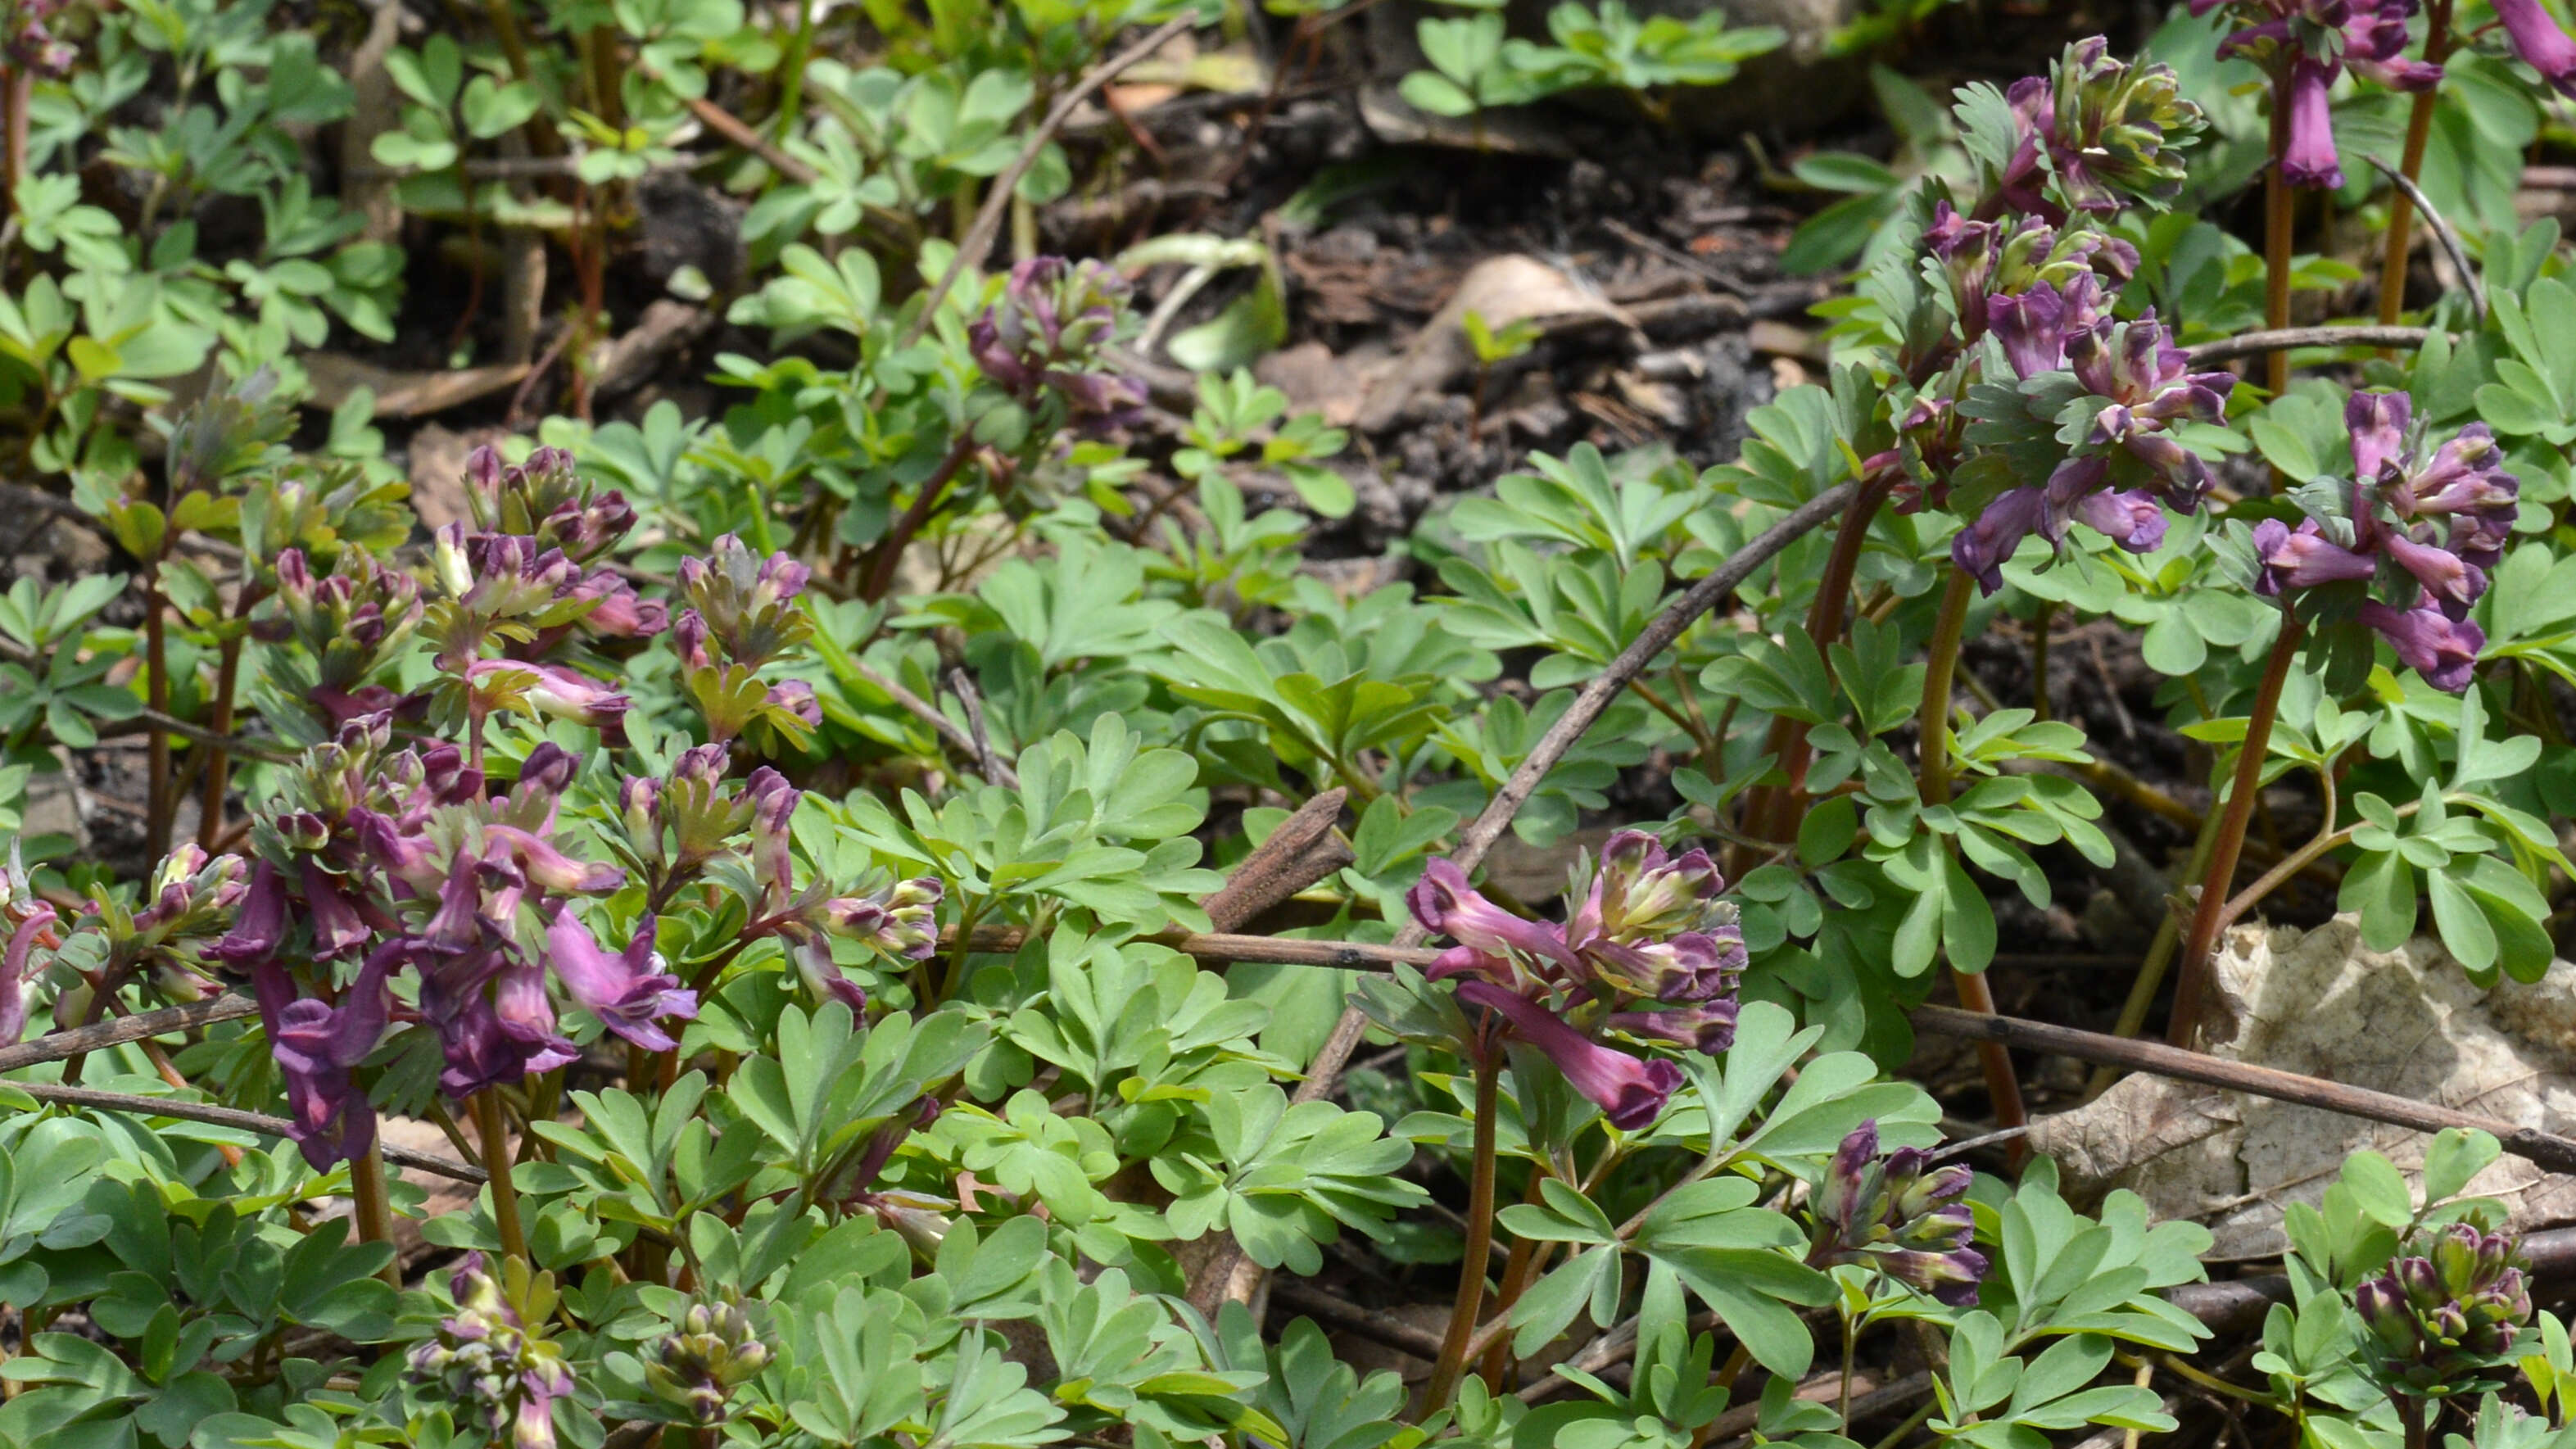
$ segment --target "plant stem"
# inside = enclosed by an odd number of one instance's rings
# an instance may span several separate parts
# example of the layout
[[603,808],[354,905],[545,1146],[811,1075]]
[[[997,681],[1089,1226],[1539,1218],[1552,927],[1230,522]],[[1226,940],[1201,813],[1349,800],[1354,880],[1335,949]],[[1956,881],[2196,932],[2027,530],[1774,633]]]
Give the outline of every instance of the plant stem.
[[775,138],[782,141],[792,136],[801,112],[804,72],[812,47],[817,16],[815,0],[796,0],[797,25],[782,63],[778,115],[774,118]]
[[5,213],[14,217],[17,207],[15,191],[26,177],[32,89],[32,77],[20,65],[10,64],[0,74],[0,129],[5,129],[5,140],[0,140],[0,146],[5,146],[5,156],[0,156],[0,164],[5,164],[5,182],[9,191],[5,206]]
[[[198,844],[211,853],[221,835],[230,756],[224,745],[210,745],[204,776]],[[217,736],[228,736],[234,725],[235,695],[242,641],[238,635],[225,638],[221,648],[210,727]]]
[[2036,617],[2032,651],[2033,689],[2032,707],[2036,721],[2045,722],[2053,718],[2048,682],[2048,672],[2051,637],[2055,614],[2054,601],[2043,603]]
[[1848,1440],[1851,1430],[1852,1386],[1857,1334],[1857,1326],[1847,1306],[1841,1306],[1838,1312],[1842,1333],[1842,1354],[1838,1401],[1838,1413],[1842,1435]]
[[[1975,585],[1973,577],[1962,569],[1951,569],[1930,649],[1919,723],[1919,775],[1925,808],[1947,805],[1951,799],[1949,715],[1955,669]],[[1998,1128],[2025,1126],[2028,1115],[2008,1049],[2002,1043],[1979,1042],[1979,1053]],[[1963,1009],[1991,1016],[1997,1013],[1991,990],[1982,973],[1967,973],[1952,966],[1951,977]],[[2017,1138],[2009,1151],[2015,1164],[2027,1153],[2027,1147]]]
[[[1496,1318],[1506,1317],[1524,1290],[1538,1260],[1538,1244],[1532,1240],[1515,1237],[1508,1253],[1494,1308]],[[1509,1344],[1498,1335],[1486,1352],[1480,1371],[1490,1392],[1503,1393],[1503,1377],[1509,1365]],[[1538,1204],[1542,1199],[1541,1186],[1546,1174],[1533,1167],[1523,1198],[1524,1204]]]
[[1476,1099],[1466,1241],[1458,1289],[1438,1360],[1425,1390],[1422,1408],[1425,1416],[1448,1404],[1459,1382],[1482,1304],[1493,1230],[1496,1136],[1502,1052],[1489,1036],[1479,1042],[1476,1069]]
[[473,1095],[472,1104],[493,1203],[495,1221],[505,1253],[527,1264],[529,1255],[512,1178],[513,1161],[508,1144],[502,1104],[496,1088],[486,1088]]
[[[359,1241],[392,1244],[391,1213],[385,1178],[385,1163],[380,1140],[371,1140],[365,1152],[351,1164],[351,1186],[356,1230]],[[386,1264],[379,1276],[398,1292],[403,1288],[398,1256]]]
[[[2116,1036],[2132,1039],[2141,1033],[2182,937],[2176,916],[2169,908],[2159,924],[2113,1030]],[[2182,872],[2185,879],[2198,879],[2205,871],[2217,834],[2218,813],[2213,812],[2204,818]],[[2096,1098],[2113,1085],[2118,1069],[2106,1065],[2098,1067],[2086,1085],[2085,1100]]]
[[892,588],[903,550],[926,525],[975,447],[972,427],[962,428],[934,472],[922,483],[914,501],[875,547],[868,575],[861,592],[862,600],[872,603],[882,599]]
[[[2270,163],[2265,170],[2265,312],[2267,330],[2284,330],[2289,323],[2293,220],[2291,192],[2281,167],[2289,139],[2291,68],[2286,55],[2274,66],[2270,128]],[[2289,360],[2286,351],[2273,351],[2265,357],[2265,387],[2275,398],[2288,386]]]
[[[2379,320],[2384,325],[2395,325],[2402,311],[2414,208],[2412,198],[2403,187],[2393,188],[2380,283]],[[2414,94],[2400,160],[2400,173],[2410,181],[2419,180],[2438,97],[2438,87],[2430,87]],[[2429,0],[2426,10],[2428,31],[2424,57],[2429,64],[2440,65],[2451,48],[2451,0]],[[2386,349],[2382,355],[2394,357],[2394,349]]]
[[2216,835],[2182,958],[2168,1040],[2178,1046],[2191,1046],[2211,971],[2210,959],[2224,920],[2227,901],[2261,783],[2261,773],[2280,699],[2304,631],[2295,614],[2284,608],[2282,624],[2257,693],[2237,761],[2224,817]]
[[[1865,480],[1840,526],[1807,618],[1806,635],[1823,654],[1842,636],[1854,575],[1875,517],[1902,474],[1893,466]],[[1783,716],[1775,719],[1768,742],[1779,770],[1787,777],[1783,785],[1763,787],[1748,804],[1744,824],[1745,834],[1761,841],[1793,838],[1809,755],[1807,724]],[[1738,860],[1738,875],[1746,862]]]
[[2428,1428],[2424,1402],[2411,1395],[2400,1393],[2391,1396],[2403,1427],[2405,1449],[2426,1449],[2428,1442]]
[[[147,853],[156,860],[169,852],[176,803],[171,799],[171,743],[169,734],[156,728],[149,732],[148,774]],[[145,624],[147,708],[157,713],[167,714],[170,701],[163,595],[159,586],[156,566],[153,582],[147,587]]]

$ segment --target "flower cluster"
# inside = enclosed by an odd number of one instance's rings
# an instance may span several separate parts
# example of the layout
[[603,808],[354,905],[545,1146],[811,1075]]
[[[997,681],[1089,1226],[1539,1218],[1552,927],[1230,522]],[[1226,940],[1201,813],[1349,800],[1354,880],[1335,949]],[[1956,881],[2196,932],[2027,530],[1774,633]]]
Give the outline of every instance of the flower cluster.
[[[2200,132],[2205,122],[2200,108],[2179,95],[2178,80],[2169,65],[2131,65],[2110,55],[2107,38],[2096,36],[2072,44],[2046,77],[2023,77],[2006,92],[2018,135],[2016,148],[1998,181],[1999,199],[2014,210],[2061,221],[2066,210],[2109,214],[2135,202],[2164,204],[2180,192],[2186,173],[2177,149]],[[2042,186],[2052,179],[2064,207],[2051,203]]]
[[7,13],[5,51],[7,64],[33,75],[57,79],[68,74],[78,55],[77,47],[54,36],[47,22],[63,8],[63,0],[16,0]]
[[[2440,65],[2406,58],[2408,23],[2416,10],[2415,0],[2233,0],[2240,26],[2219,44],[2221,58],[2238,55],[2288,68],[2286,103],[2286,146],[2279,160],[2283,178],[2295,187],[2338,189],[2345,182],[2332,132],[2329,91],[2342,70],[2350,69],[2398,90],[2422,91],[2440,82]],[[2191,14],[2203,17],[2228,0],[2191,0]]]
[[287,549],[274,565],[276,612],[255,624],[254,633],[268,643],[300,643],[303,653],[279,661],[279,677],[295,686],[292,696],[312,706],[331,730],[367,715],[417,706],[381,684],[367,682],[410,641],[425,612],[418,584],[408,574],[379,565],[363,551],[343,550],[336,570],[317,579],[301,549]]
[[2456,693],[2467,687],[2486,637],[2467,614],[2486,588],[2518,513],[2518,480],[2503,468],[2502,451],[2485,423],[2472,423],[2426,456],[2420,438],[2409,441],[2411,397],[2400,392],[2355,394],[2346,405],[2355,474],[2347,486],[2302,490],[2296,497],[2309,515],[2295,527],[2267,519],[2252,530],[2257,592],[2274,597],[2351,582],[2360,586],[2359,620],[2385,638],[2401,660],[2437,687]]
[[795,602],[810,581],[810,569],[782,551],[757,559],[734,535],[718,538],[711,558],[682,560],[677,584],[686,605],[671,628],[683,665],[683,685],[707,719],[710,733],[718,742],[733,739],[757,722],[800,742],[821,722],[820,706],[811,685],[793,679],[763,688],[757,679],[764,668],[805,642],[813,628]]
[[1001,297],[968,327],[969,351],[987,377],[1029,407],[1050,394],[1064,405],[1067,427],[1080,436],[1097,436],[1140,421],[1146,394],[1141,382],[1099,367],[1098,350],[1113,339],[1127,282],[1117,272],[1095,261],[1072,263],[1061,257],[1040,255],[1015,265]]
[[[2179,426],[2221,421],[2235,378],[2224,372],[2194,373],[2152,310],[2129,322],[2112,316],[2109,290],[2126,280],[2138,262],[2133,247],[2084,228],[2059,228],[2033,216],[2010,222],[1973,221],[1941,201],[1924,242],[1946,279],[1964,343],[1991,342],[1991,347],[1965,349],[1943,384],[1920,395],[1901,422],[1910,462],[1922,475],[1906,504],[1945,503],[1967,424],[2030,440],[2041,453],[2036,460],[2008,452],[2014,474],[1952,543],[1953,561],[1991,593],[2001,587],[2001,565],[2030,533],[2060,544],[2071,523],[2081,522],[2132,552],[2151,552],[2165,537],[2164,505],[2188,513],[2211,486],[2207,465],[2174,435]],[[2013,381],[2011,388],[1978,387],[1997,353]]]
[[1838,1148],[1812,1201],[1818,1233],[1808,1259],[1813,1265],[1858,1264],[1872,1267],[1956,1308],[1973,1305],[1990,1262],[1972,1247],[1973,1217],[1964,1197],[1973,1175],[1963,1164],[1932,1168],[1926,1151],[1909,1147],[1882,1154],[1875,1120],[1854,1129]]
[[743,1310],[732,1303],[691,1303],[676,1330],[648,1344],[642,1353],[647,1382],[655,1394],[686,1413],[691,1424],[711,1428],[724,1422],[732,1389],[758,1375],[770,1362],[770,1353]]
[[[415,1344],[405,1362],[415,1391],[432,1392],[499,1443],[505,1433],[514,1449],[551,1449],[557,1442],[552,1413],[554,1401],[575,1393],[575,1378],[558,1345],[542,1335],[547,1314],[522,1301],[486,1270],[482,1253],[472,1252],[463,1258],[448,1282],[457,1311],[440,1322],[436,1336]],[[551,1287],[539,1283],[533,1291],[550,1300]]]
[[1407,898],[1412,914],[1427,929],[1457,941],[1430,969],[1432,978],[1459,977],[1458,998],[1502,1014],[1514,1035],[1545,1053],[1574,1086],[1624,1131],[1651,1123],[1683,1078],[1676,1064],[1607,1046],[1596,1035],[1605,1031],[1717,1054],[1732,1044],[1737,1012],[1735,988],[1747,958],[1734,906],[1720,898],[1724,883],[1704,850],[1673,857],[1648,832],[1629,830],[1609,838],[1598,862],[1578,869],[1577,884],[1589,877],[1563,926],[1515,917],[1471,888],[1463,871],[1447,860],[1433,860]]
[[2455,1222],[2442,1230],[2422,1255],[2397,1259],[2383,1276],[2360,1284],[2354,1300],[2382,1374],[2396,1386],[2419,1395],[2435,1391],[2506,1357],[2532,1310],[2523,1268],[2512,1240]]

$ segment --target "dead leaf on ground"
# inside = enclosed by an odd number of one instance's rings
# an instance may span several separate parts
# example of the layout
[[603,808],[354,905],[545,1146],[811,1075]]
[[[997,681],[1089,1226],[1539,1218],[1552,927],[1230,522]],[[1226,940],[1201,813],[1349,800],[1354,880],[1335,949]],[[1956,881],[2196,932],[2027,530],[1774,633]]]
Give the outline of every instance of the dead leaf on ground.
[[1464,318],[1472,311],[1496,334],[1522,321],[1535,325],[1543,342],[1595,346],[1631,354],[1644,350],[1644,338],[1628,315],[1547,263],[1525,255],[1509,254],[1480,261],[1466,273],[1447,301],[1413,339],[1396,365],[1373,385],[1355,421],[1364,431],[1379,432],[1397,422],[1416,395],[1447,390],[1467,377],[1477,362],[1464,330]]
[[[2212,1044],[2212,1054],[2451,1107],[2554,1133],[2576,1129],[2576,964],[2558,960],[2541,983],[2479,989],[2434,939],[2420,937],[2394,953],[2373,952],[2361,945],[2356,919],[2347,915],[2314,930],[2253,926],[2231,932],[2217,961],[2219,1006],[2234,1018],[2232,1039]],[[2430,1135],[2323,1111],[2139,1074],[2084,1107],[2034,1122],[2031,1144],[2059,1161],[2070,1195],[2089,1198],[2116,1186],[2138,1191],[2158,1218],[2189,1218],[2210,1226],[2220,1258],[2272,1257],[2286,1246],[2281,1224],[2287,1203],[2318,1201],[2352,1154],[2365,1148],[2383,1153],[2412,1180],[2418,1176]],[[2478,1176],[2469,1189],[2505,1202],[2511,1231],[2526,1232],[2576,1221],[2576,1182],[2507,1155]]]

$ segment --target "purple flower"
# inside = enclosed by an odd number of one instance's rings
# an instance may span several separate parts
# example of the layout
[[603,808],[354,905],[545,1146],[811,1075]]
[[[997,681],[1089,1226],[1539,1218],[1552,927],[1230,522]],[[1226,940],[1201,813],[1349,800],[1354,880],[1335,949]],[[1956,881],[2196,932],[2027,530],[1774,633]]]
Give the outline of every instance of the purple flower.
[[2019,378],[2026,380],[2066,366],[2065,334],[2066,298],[2054,287],[2043,284],[2017,294],[1990,296],[1987,300],[1987,326],[2001,344],[2008,363]]
[[2381,1375],[2417,1396],[2507,1360],[2515,1347],[2520,1327],[2533,1316],[2525,1269],[2514,1241],[2455,1221],[2434,1234],[2417,1255],[2396,1259],[2380,1277],[2365,1282],[2355,1290],[2355,1304]]
[[244,971],[274,957],[285,934],[285,891],[277,870],[264,859],[256,863],[232,931],[206,951],[206,956]]
[[15,1045],[24,1037],[28,1017],[25,988],[31,954],[38,944],[52,942],[52,929],[60,918],[52,905],[39,901],[33,903],[11,932],[5,950],[0,952],[0,1047]]
[[2002,588],[2001,565],[2010,558],[2022,539],[2040,527],[2047,501],[2042,488],[2027,486],[2010,490],[1989,503],[1972,524],[1954,537],[1951,552],[1954,566],[1978,579],[1983,593],[1990,595]]
[[373,952],[338,1005],[295,996],[295,987],[283,968],[271,961],[260,965],[251,973],[272,1052],[286,1084],[295,1141],[307,1162],[319,1171],[363,1155],[375,1140],[375,1114],[352,1072],[374,1050],[388,1023],[391,999],[385,981],[404,953],[400,944],[389,944]]
[[2541,74],[2543,79],[2563,94],[2576,98],[2576,39],[2572,39],[2539,0],[2491,0],[2517,55]]
[[2137,555],[2151,552],[2162,545],[2167,526],[2162,507],[2153,495],[2141,490],[2122,493],[2104,491],[2087,494],[2073,504],[2074,518],[2108,537],[2118,546]]
[[2257,592],[2275,597],[2287,589],[2303,589],[2339,580],[2371,578],[2378,567],[2372,559],[2328,540],[2315,520],[2303,520],[2296,530],[2279,520],[2267,519],[2254,526],[2253,541],[2262,572],[2257,581]]
[[2332,129],[2329,93],[2334,77],[2332,68],[2303,57],[2293,67],[2288,98],[2289,112],[2287,145],[2280,162],[2284,178],[2292,185],[2315,189],[2339,189],[2344,181]]
[[1723,1055],[1734,1043],[1740,1007],[1739,1002],[1731,996],[1722,999],[1672,1004],[1657,1002],[1654,1009],[1611,1013],[1604,1022],[1611,1029],[1666,1042],[1710,1056]]
[[2416,542],[2401,529],[2389,528],[2379,534],[2380,545],[2421,584],[2427,595],[2452,619],[2465,618],[2470,605],[2484,592],[2487,585],[2486,573],[2444,546]]
[[678,977],[655,970],[653,918],[639,922],[633,939],[621,955],[608,954],[570,908],[559,906],[548,928],[548,943],[555,972],[576,1003],[599,1019],[607,1029],[636,1046],[653,1052],[676,1051],[677,1043],[661,1023],[661,1018],[693,1019],[697,1011],[697,993],[681,988]]
[[2365,483],[2377,482],[2391,463],[2401,462],[2405,454],[2405,438],[2411,414],[2411,394],[2400,392],[2357,392],[2346,401],[2346,421],[2354,463],[2354,477]]
[[1645,1060],[1597,1043],[1572,1028],[1545,1007],[1491,982],[1471,979],[1456,987],[1459,1000],[1495,1010],[1507,1018],[1515,1035],[1544,1053],[1580,1094],[1601,1108],[1611,1125],[1623,1131],[1637,1131],[1651,1124],[1685,1079],[1678,1065],[1660,1058]]
[[822,714],[817,695],[810,684],[801,680],[788,680],[769,688],[766,701],[769,707],[794,717],[808,727],[820,727]]
[[2372,599],[2360,606],[2360,620],[2385,638],[2402,662],[2416,671],[2437,688],[2456,694],[2465,691],[2474,678],[2475,663],[2486,642],[2482,630],[2473,622],[2452,619],[2428,599],[2411,609],[2399,610]]
[[492,689],[539,713],[601,729],[605,734],[619,731],[630,701],[623,692],[565,667],[503,659],[474,661],[464,673],[468,683]]
[[1429,861],[1419,881],[1407,893],[1407,904],[1415,918],[1429,932],[1447,935],[1472,950],[1499,957],[1519,956],[1572,969],[1577,965],[1557,926],[1522,919],[1495,905],[1472,888],[1464,871],[1445,858]]

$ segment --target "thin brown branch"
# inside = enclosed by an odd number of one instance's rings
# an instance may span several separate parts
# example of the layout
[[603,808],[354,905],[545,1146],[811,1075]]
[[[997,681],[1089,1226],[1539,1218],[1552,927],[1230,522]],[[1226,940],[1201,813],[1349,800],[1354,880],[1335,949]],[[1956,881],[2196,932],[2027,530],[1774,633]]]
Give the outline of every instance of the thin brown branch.
[[[863,681],[885,693],[904,709],[931,726],[944,741],[971,760],[980,758],[974,735],[942,712],[932,703],[891,678],[861,662],[852,661],[851,668]],[[991,763],[998,774],[986,772],[988,782],[1016,790],[1019,782],[1010,765],[996,758]]]
[[2576,1140],[2428,1102],[2195,1052],[2163,1044],[2122,1038],[2013,1017],[1990,1016],[1926,1004],[1910,1014],[1916,1031],[1973,1041],[1991,1041],[2094,1063],[2119,1066],[2426,1132],[2455,1128],[2485,1131],[2498,1139],[2507,1151],[2554,1172],[2576,1172]]
[[947,268],[925,296],[900,345],[907,348],[926,334],[945,298],[966,270],[983,265],[996,241],[1019,182],[1077,107],[1124,71],[1197,24],[1196,10],[1177,16],[1091,70],[1055,102],[1008,167],[993,178],[980,209]]
[[[291,1138],[294,1125],[285,1119],[202,1103],[110,1092],[43,1082],[11,1082],[0,1084],[48,1103],[97,1111],[114,1111],[192,1121],[283,1139]],[[468,1183],[481,1184],[487,1179],[483,1170],[466,1164],[387,1145],[382,1152],[387,1162]]]
[[1436,1358],[1440,1349],[1439,1336],[1389,1314],[1366,1309],[1339,1298],[1295,1277],[1283,1277],[1273,1285],[1273,1298],[1287,1308],[1330,1326],[1428,1362]]
[[257,1014],[258,1006],[250,996],[227,994],[196,1002],[47,1034],[32,1041],[0,1047],[0,1074],[134,1041],[173,1034]]
[[2431,335],[2431,328],[2356,324],[2266,329],[2208,342],[2186,349],[2190,363],[2196,366],[2308,347],[2352,347],[2415,348],[2424,345]]

